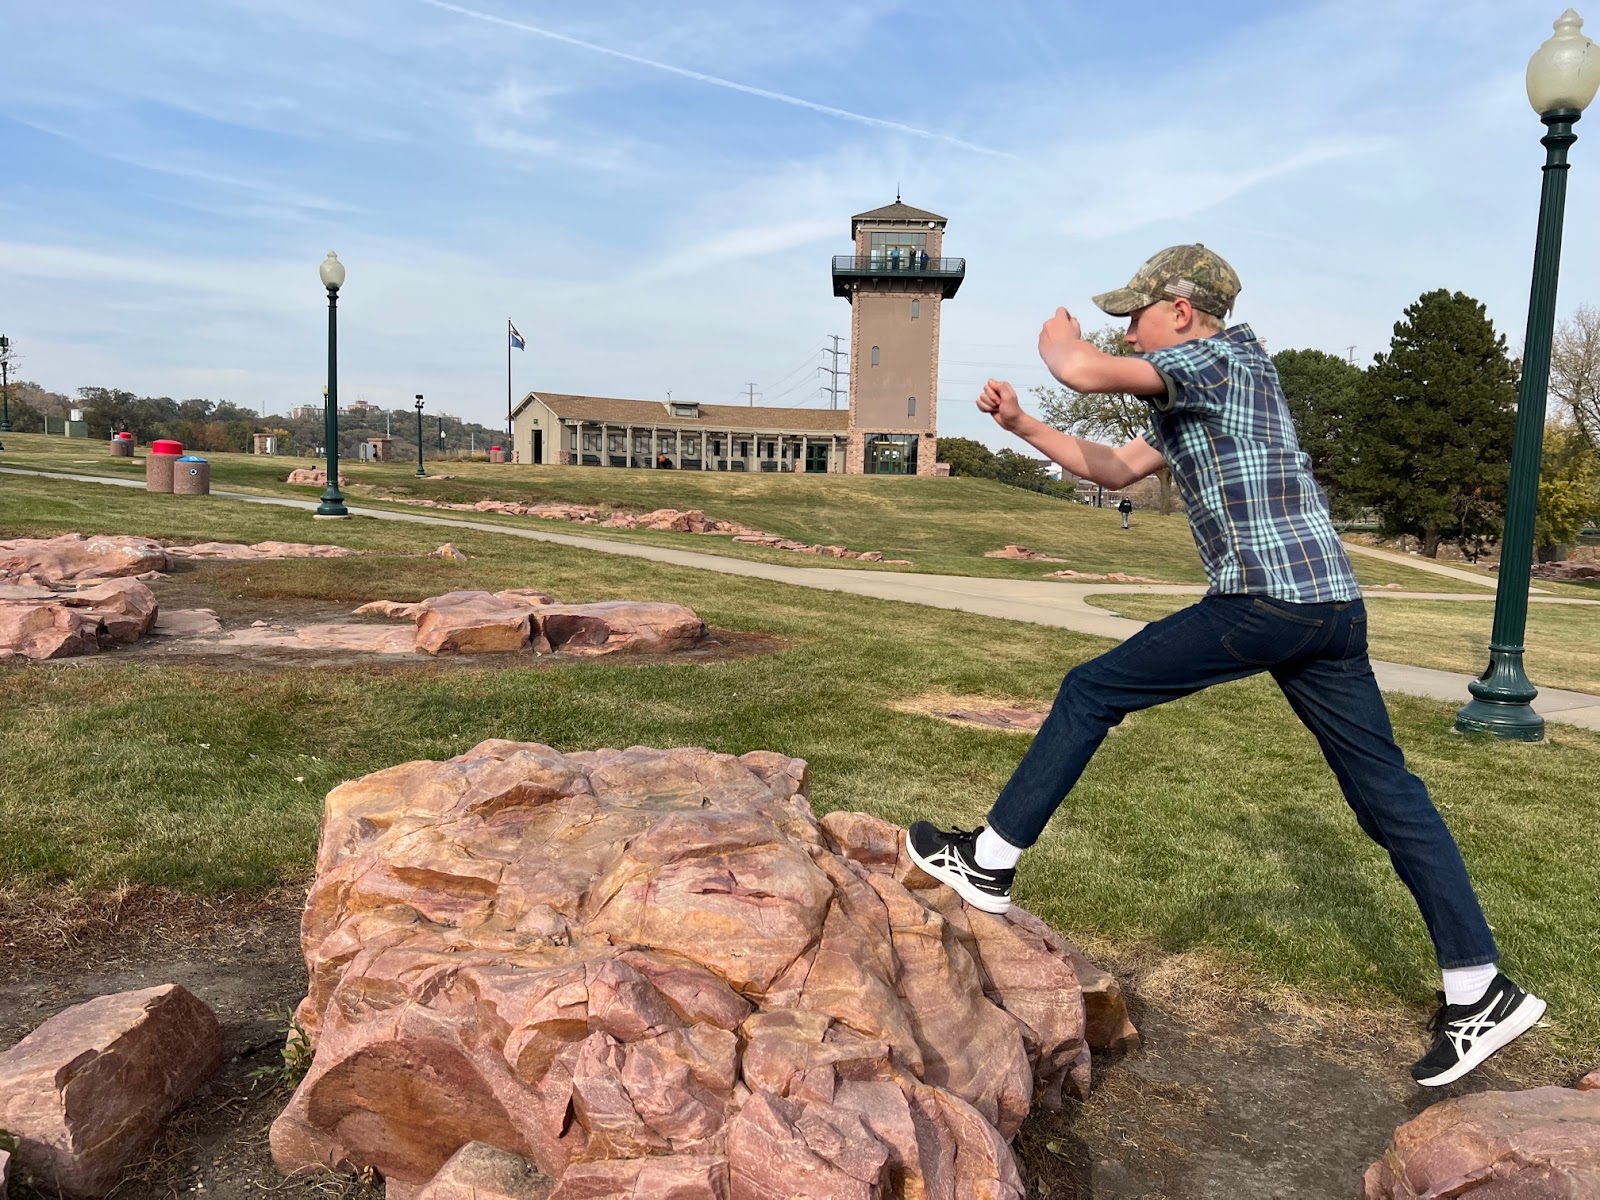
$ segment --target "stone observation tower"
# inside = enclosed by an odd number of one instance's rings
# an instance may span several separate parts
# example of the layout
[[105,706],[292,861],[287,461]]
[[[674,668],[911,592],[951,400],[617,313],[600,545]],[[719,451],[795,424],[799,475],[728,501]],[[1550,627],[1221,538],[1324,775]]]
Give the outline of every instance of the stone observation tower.
[[955,295],[964,277],[965,259],[941,257],[946,217],[904,204],[897,195],[895,203],[853,216],[851,226],[854,253],[833,258],[834,295],[848,299],[852,306],[847,473],[934,475],[935,471],[940,301]]

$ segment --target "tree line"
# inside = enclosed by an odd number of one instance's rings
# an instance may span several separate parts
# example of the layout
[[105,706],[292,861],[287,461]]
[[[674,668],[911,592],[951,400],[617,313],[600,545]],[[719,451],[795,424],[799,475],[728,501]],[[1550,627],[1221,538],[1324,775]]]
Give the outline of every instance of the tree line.
[[[279,453],[322,453],[326,425],[319,405],[313,417],[294,417],[261,413],[225,400],[142,397],[120,388],[80,387],[75,398],[47,390],[34,382],[13,382],[8,392],[12,430],[24,433],[60,432],[72,409],[82,410],[91,440],[108,440],[115,431],[130,431],[142,445],[158,438],[175,439],[194,452],[251,452],[255,433],[271,433],[279,439]],[[396,457],[403,458],[416,454],[416,414],[412,407],[385,412],[376,408],[363,412],[341,412],[339,420],[339,454],[353,457],[360,443],[373,436],[387,436],[392,429]],[[448,417],[444,422],[442,440],[438,416],[424,414],[423,444],[426,453],[480,450],[504,440],[502,431]]]
[[[1463,293],[1439,289],[1421,295],[1395,324],[1389,347],[1364,368],[1320,349],[1288,349],[1272,355],[1304,451],[1338,521],[1375,523],[1383,536],[1412,536],[1428,558],[1450,543],[1473,560],[1501,537],[1507,496],[1520,364],[1510,356],[1504,335],[1497,333],[1482,303]],[[1535,536],[1541,558],[1559,557],[1585,527],[1600,522],[1600,311],[1585,305],[1558,326],[1554,343]],[[1071,434],[1119,444],[1139,435],[1149,423],[1146,402],[1132,396],[1078,393],[1066,388],[1034,388],[1041,419]],[[999,475],[980,457],[958,446],[951,473]],[[1129,353],[1120,329],[1105,328],[1086,336],[1109,353]],[[1170,481],[1163,479],[1163,510],[1171,510]],[[941,439],[940,458],[946,458],[946,444],[967,439]]]

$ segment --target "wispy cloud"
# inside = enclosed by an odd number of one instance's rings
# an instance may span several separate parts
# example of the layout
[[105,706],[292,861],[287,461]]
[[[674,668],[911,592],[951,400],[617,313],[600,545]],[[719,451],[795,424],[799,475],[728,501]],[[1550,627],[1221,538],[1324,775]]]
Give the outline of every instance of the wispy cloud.
[[754,86],[601,45],[541,27],[439,0],[418,0],[423,4],[479,21],[504,27],[705,84],[726,89],[848,121],[896,132],[921,139],[941,142],[972,153],[1003,158],[1016,157],[1008,152],[977,144],[950,134],[823,104],[785,93]]

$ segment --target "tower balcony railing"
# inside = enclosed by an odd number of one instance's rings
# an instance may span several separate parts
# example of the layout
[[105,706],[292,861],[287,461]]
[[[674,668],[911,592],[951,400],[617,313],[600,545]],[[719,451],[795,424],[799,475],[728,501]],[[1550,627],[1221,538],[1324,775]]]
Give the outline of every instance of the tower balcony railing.
[[852,283],[870,279],[936,281],[940,283],[945,297],[953,296],[965,275],[965,258],[933,258],[920,254],[902,254],[886,253],[866,256],[837,256],[833,258],[832,272],[836,296],[848,294]]

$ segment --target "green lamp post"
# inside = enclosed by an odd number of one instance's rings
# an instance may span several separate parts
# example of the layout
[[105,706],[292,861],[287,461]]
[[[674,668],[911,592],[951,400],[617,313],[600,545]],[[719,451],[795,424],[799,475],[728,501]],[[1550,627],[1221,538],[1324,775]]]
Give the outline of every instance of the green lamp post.
[[0,432],[11,432],[9,412],[9,338],[0,334]]
[[417,469],[415,473],[417,477],[425,477],[425,472],[423,464],[423,418],[424,398],[422,394],[415,394],[415,405],[417,416]]
[[320,518],[344,518],[350,516],[339,488],[337,397],[337,334],[336,313],[337,294],[346,277],[346,270],[334,252],[330,251],[320,267],[320,277],[328,296],[328,379],[325,398],[325,429],[327,477],[326,486],[314,515]]
[[1529,583],[1568,170],[1567,153],[1576,136],[1572,128],[1600,88],[1600,47],[1581,33],[1582,19],[1570,8],[1554,22],[1555,34],[1538,48],[1528,65],[1526,79],[1528,99],[1549,131],[1541,140],[1547,151],[1534,257],[1530,302],[1519,391],[1505,525],[1488,665],[1481,676],[1468,685],[1473,699],[1458,711],[1454,728],[1463,732],[1487,732],[1508,740],[1540,741],[1545,722],[1531,707],[1537,691],[1525,674],[1523,662]]

